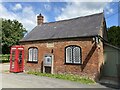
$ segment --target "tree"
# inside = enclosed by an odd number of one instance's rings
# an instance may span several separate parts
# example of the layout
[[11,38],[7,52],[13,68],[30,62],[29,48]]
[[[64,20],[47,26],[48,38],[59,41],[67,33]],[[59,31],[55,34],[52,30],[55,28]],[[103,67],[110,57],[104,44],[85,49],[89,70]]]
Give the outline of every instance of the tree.
[[1,46],[2,40],[2,23],[0,18],[0,55],[2,52],[2,44]]
[[111,42],[111,44],[116,46],[119,47],[120,47],[120,26],[113,26],[109,28],[108,29],[107,33],[108,31],[108,40],[110,44]]
[[16,20],[11,21],[10,19],[8,20],[4,19],[0,19],[2,20],[2,52],[3,54],[7,54],[10,53],[10,47],[13,45],[18,45],[19,44],[19,40],[23,38],[24,35],[27,31],[26,30],[21,23],[20,23]]

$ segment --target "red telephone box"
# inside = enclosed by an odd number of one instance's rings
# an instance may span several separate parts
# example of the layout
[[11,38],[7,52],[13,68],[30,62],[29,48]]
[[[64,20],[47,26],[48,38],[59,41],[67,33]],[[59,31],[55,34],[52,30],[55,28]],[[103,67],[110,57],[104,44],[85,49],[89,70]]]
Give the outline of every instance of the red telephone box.
[[11,47],[10,56],[10,72],[23,72],[24,65],[23,67],[24,63],[24,47],[19,45],[15,45],[17,46],[13,46]]

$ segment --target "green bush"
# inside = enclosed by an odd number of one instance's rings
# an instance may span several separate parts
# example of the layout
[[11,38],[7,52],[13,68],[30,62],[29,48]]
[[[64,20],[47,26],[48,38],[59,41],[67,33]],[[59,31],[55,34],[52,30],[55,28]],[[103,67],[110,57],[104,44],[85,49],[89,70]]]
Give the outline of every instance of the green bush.
[[0,54],[0,63],[5,63],[9,62],[10,54]]

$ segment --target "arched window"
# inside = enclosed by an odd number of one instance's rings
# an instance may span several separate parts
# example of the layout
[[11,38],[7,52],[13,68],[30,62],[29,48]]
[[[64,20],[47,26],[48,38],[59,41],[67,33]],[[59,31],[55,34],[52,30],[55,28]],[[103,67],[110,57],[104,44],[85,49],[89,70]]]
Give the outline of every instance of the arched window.
[[28,57],[29,55],[28,60],[30,62],[38,62],[38,49],[36,47],[32,47],[28,49],[29,53],[29,54]]
[[65,59],[66,57],[65,61],[67,61],[65,63],[78,64],[82,64],[81,52],[81,48],[78,46],[73,45],[71,46],[67,46],[65,49]]

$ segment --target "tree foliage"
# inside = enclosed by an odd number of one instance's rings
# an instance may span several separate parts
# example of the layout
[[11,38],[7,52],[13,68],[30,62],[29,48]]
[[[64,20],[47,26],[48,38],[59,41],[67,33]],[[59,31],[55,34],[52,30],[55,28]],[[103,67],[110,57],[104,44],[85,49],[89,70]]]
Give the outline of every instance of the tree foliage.
[[2,53],[6,54],[10,52],[11,51],[9,51],[11,46],[14,45],[18,45],[19,44],[19,40],[23,38],[24,35],[27,31],[26,30],[21,23],[20,24],[17,20],[13,20],[13,21],[9,19],[10,20],[2,19],[1,18],[2,22]]
[[109,28],[108,29],[108,40],[110,44],[111,42],[111,44],[116,46],[119,47],[120,47],[120,26],[113,26]]

